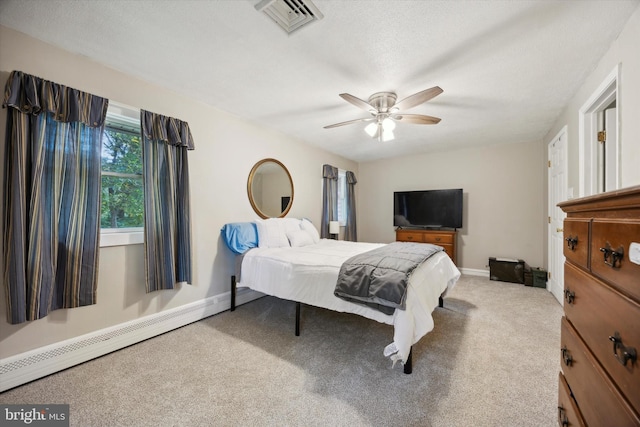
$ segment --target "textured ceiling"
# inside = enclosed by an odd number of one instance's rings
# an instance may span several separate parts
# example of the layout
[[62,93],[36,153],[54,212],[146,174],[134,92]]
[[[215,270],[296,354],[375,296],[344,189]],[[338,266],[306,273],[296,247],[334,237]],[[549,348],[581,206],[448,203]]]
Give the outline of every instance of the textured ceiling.
[[[355,161],[363,161],[429,151],[482,145],[542,140],[561,111],[615,39],[640,0],[560,1],[401,1],[313,0],[325,17],[289,35],[271,20],[253,8],[259,0],[194,1],[0,0],[0,24],[93,59],[111,67],[171,89],[251,121],[262,124]],[[367,113],[344,101],[337,94],[346,92],[365,100],[376,91],[395,91],[400,99],[438,84],[445,92],[425,104],[409,109],[408,113],[433,115],[443,119],[438,125],[398,124],[393,142],[377,142],[364,133],[365,122],[326,130],[323,125],[367,117]]]

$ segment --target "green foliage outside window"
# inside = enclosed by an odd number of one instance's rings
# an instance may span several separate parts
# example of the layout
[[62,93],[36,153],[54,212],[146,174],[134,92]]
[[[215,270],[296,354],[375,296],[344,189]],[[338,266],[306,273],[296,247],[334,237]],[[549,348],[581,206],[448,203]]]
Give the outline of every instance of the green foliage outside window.
[[143,193],[141,145],[139,133],[116,129],[107,125],[103,136],[102,149],[102,173],[101,228],[123,228],[144,227],[144,204]]

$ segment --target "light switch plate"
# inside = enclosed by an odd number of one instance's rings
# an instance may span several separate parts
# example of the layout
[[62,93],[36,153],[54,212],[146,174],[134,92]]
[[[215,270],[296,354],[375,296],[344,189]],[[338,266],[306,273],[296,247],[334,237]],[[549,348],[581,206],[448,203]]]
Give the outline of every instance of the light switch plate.
[[629,257],[630,261],[636,264],[640,265],[640,243],[634,242],[633,241],[630,245],[629,250]]

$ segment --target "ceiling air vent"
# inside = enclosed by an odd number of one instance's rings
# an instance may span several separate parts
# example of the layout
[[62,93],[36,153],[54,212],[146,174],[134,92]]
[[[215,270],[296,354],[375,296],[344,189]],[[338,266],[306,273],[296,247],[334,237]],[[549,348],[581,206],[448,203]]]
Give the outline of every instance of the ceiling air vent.
[[255,5],[256,10],[260,11],[267,15],[289,34],[305,25],[317,20],[323,19],[323,15],[310,0],[263,0]]

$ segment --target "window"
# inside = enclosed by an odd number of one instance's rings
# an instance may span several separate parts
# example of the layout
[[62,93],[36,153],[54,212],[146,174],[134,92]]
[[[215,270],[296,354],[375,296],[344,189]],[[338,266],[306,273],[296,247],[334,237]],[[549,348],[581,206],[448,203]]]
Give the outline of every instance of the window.
[[341,226],[346,226],[347,214],[346,186],[346,171],[339,169],[338,176],[338,195],[337,202],[338,216],[338,220]]
[[102,142],[102,152],[101,167],[102,171],[101,188],[101,246],[109,246],[138,243],[142,243],[142,234],[144,223],[144,209],[142,167],[142,152],[139,110],[116,105],[109,105]]

